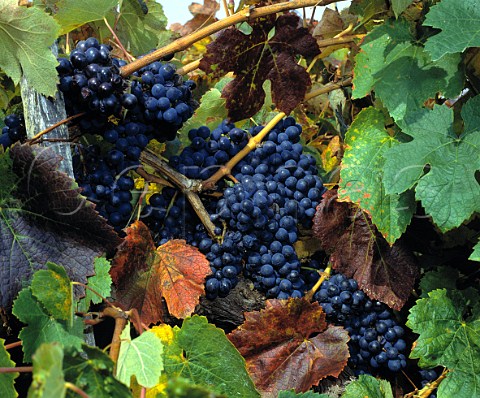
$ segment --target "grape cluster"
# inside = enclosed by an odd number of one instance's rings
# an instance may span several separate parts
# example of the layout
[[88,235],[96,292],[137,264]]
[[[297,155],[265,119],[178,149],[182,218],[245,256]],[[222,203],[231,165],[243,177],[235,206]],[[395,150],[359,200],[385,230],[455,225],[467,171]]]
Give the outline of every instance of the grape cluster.
[[125,122],[136,122],[143,125],[142,129],[150,136],[162,142],[174,139],[179,128],[193,113],[196,103],[192,97],[191,91],[194,87],[193,81],[185,81],[177,74],[174,66],[167,63],[155,62],[132,74],[132,80],[124,80],[120,74],[120,68],[126,64],[123,60],[112,58],[110,54],[111,46],[99,43],[97,39],[92,37],[78,42],[68,59],[59,57],[57,69],[60,77],[59,88],[64,94],[67,113],[72,115],[88,111],[88,117],[81,118],[79,125],[84,132],[97,133],[105,128],[110,117],[114,116],[122,120],[122,110],[126,111]]
[[367,368],[379,369],[386,366],[391,372],[397,372],[406,367],[405,351],[407,346],[403,338],[404,329],[398,325],[390,309],[384,304],[378,301],[373,301],[368,298],[363,291],[359,290],[357,282],[353,279],[346,278],[343,274],[337,273],[328,280],[324,281],[313,297],[319,302],[327,315],[327,320],[336,324],[344,326],[349,333],[350,364],[358,369]]
[[77,152],[73,157],[74,174],[76,179],[83,190],[83,194],[91,201],[97,204],[96,210],[104,217],[105,217],[114,228],[119,231],[127,225],[131,215],[133,208],[131,203],[132,197],[131,191],[134,187],[134,180],[124,172],[121,164],[111,164],[109,156],[103,157],[98,146],[92,145],[84,149],[81,153]]
[[130,191],[133,187],[133,180],[127,175],[129,171],[138,167],[141,152],[153,138],[161,142],[174,139],[177,131],[185,120],[191,116],[196,105],[191,93],[195,83],[191,81],[184,82],[182,77],[175,73],[175,68],[167,63],[155,62],[135,73],[131,80],[124,80],[120,75],[120,69],[126,62],[111,57],[110,53],[111,47],[100,43],[93,37],[78,42],[68,59],[60,57],[57,69],[60,76],[59,89],[64,93],[67,112],[69,116],[85,111],[88,116],[80,118],[79,125],[81,132],[101,135],[107,145],[102,146],[102,153],[97,146],[88,148],[81,154],[77,154],[77,163],[83,158],[84,166],[81,171],[77,166],[76,178],[87,198],[97,203],[97,208],[118,231],[127,225],[131,215],[130,201],[132,197]]
[[243,130],[236,128],[233,124],[223,121],[217,128],[212,131],[206,126],[202,126],[197,129],[190,130],[188,136],[191,144],[182,151],[179,156],[172,156],[169,163],[180,172],[189,178],[206,180],[218,170],[218,167],[226,163],[242,149],[244,148],[248,141],[247,133]]
[[[256,288],[266,293],[268,297],[285,298],[302,296],[307,287],[293,244],[298,240],[298,223],[309,227],[317,205],[324,191],[323,184],[318,176],[314,158],[303,153],[303,148],[299,141],[301,128],[293,118],[287,118],[276,125],[259,147],[252,151],[234,167],[232,174],[237,183],[225,188],[225,181],[219,181],[218,188],[224,189],[222,198],[218,200],[211,198],[206,202],[218,236],[226,226],[225,236],[221,242],[215,243],[207,236],[203,227],[192,227],[199,221],[190,205],[180,196],[174,199],[174,190],[163,189],[161,194],[154,194],[150,199],[145,221],[161,240],[182,237],[202,251],[210,262],[212,273],[206,280],[207,298],[224,297],[237,283],[239,274],[243,271],[244,276],[252,279]],[[190,130],[188,135],[191,142],[178,156],[172,156],[169,161],[171,166],[189,178],[205,180],[243,149],[250,138],[263,129],[261,125],[246,132],[225,121],[211,131],[205,126]],[[184,220],[179,219],[183,213]]]
[[60,78],[58,88],[64,93],[66,110],[69,116],[83,112],[88,112],[88,117],[81,119],[80,126],[85,131],[94,131],[104,126],[107,122],[109,116],[114,115],[119,116],[122,109],[120,98],[125,88],[125,83],[119,72],[119,65],[113,61],[110,55],[111,47],[104,44],[100,44],[96,38],[92,37],[78,42],[75,48],[70,54],[69,58],[58,58],[59,64],[57,68]]
[[129,85],[129,93],[125,93],[122,98],[122,105],[128,110],[127,117],[134,121],[140,122],[150,127],[154,137],[161,142],[173,140],[182,124],[192,116],[194,110],[197,105],[192,96],[191,90],[195,88],[195,83],[190,80],[184,81],[182,77],[175,73],[175,67],[168,63],[154,62],[132,74],[133,78]]
[[11,114],[6,116],[4,120],[5,126],[2,130],[2,134],[0,136],[0,144],[5,149],[10,146],[16,142],[26,140],[26,132],[23,118],[15,114]]
[[[302,129],[292,117],[287,117],[276,125],[267,136],[265,141],[237,164],[232,173],[238,183],[224,191],[223,198],[218,201],[216,213],[212,215],[212,221],[225,223],[230,231],[240,232],[242,236],[241,246],[244,252],[245,275],[253,280],[256,288],[266,293],[267,297],[283,299],[291,297],[301,297],[306,289],[306,285],[301,273],[301,265],[293,246],[298,239],[298,224],[309,226],[318,204],[325,189],[315,166],[315,160],[312,156],[303,154],[303,145],[299,142]],[[221,151],[230,156],[236,153],[245,145],[246,139],[242,134],[242,130],[234,128],[218,137],[219,131],[213,130],[212,135],[219,143],[218,151],[214,156],[225,156]],[[237,136],[239,144],[231,152],[226,139],[234,143]],[[250,135],[254,136],[262,130],[262,126],[250,128]]]

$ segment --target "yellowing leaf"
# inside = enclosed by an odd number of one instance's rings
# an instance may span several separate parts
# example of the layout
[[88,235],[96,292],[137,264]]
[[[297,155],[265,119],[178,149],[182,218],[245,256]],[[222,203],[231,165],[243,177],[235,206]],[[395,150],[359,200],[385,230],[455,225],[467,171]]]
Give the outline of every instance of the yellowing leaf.
[[121,343],[117,366],[117,378],[128,386],[130,383],[131,376],[135,376],[140,385],[146,387],[153,387],[158,383],[163,367],[163,345],[158,337],[153,333],[146,331],[136,338],[132,340],[130,336],[130,325],[128,324],[121,335]]
[[340,161],[338,156],[342,151],[342,145],[339,136],[336,136],[331,139],[329,143],[321,155],[323,169],[328,173],[334,170],[338,165]]

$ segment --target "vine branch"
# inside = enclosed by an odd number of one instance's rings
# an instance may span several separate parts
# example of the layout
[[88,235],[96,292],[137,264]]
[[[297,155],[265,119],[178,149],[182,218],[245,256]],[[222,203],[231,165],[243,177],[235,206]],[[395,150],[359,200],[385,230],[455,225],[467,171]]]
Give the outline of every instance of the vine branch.
[[116,365],[118,360],[120,348],[121,341],[120,336],[122,332],[127,324],[128,319],[128,315],[123,311],[117,308],[113,307],[108,307],[103,311],[103,315],[112,317],[115,321],[115,326],[109,353],[110,358],[114,361],[114,375],[116,372]]
[[73,120],[86,114],[86,112],[83,112],[69,117],[60,121],[45,129],[40,132],[30,139],[29,142],[31,145],[37,143],[35,142],[44,135],[50,132],[56,128]]
[[141,161],[154,168],[166,177],[170,181],[179,188],[189,201],[211,237],[215,239],[215,234],[214,232],[215,226],[210,219],[210,217],[197,193],[201,190],[201,181],[189,179],[182,174],[172,168],[164,161],[158,158],[155,153],[147,149],[142,152],[141,157]]
[[184,50],[200,40],[226,28],[234,25],[238,23],[244,22],[272,14],[304,7],[315,6],[324,6],[341,0],[292,0],[292,1],[270,5],[249,10],[248,8],[216,22],[177,40],[151,53],[147,54],[143,57],[124,66],[120,70],[121,77],[126,77],[138,70],[156,61],[169,54]]

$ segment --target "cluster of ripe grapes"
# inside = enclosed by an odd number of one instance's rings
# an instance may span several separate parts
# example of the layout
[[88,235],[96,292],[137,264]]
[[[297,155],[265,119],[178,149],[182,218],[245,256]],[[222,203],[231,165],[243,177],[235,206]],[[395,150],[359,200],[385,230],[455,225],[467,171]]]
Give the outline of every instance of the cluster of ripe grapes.
[[[222,240],[218,243],[208,237],[203,227],[194,227],[196,218],[192,209],[181,195],[174,199],[170,189],[151,196],[146,221],[162,241],[171,238],[182,237],[202,251],[210,262],[212,274],[206,281],[206,293],[208,298],[225,297],[237,283],[240,274],[252,279],[256,288],[266,293],[267,297],[284,299],[290,297],[302,297],[306,289],[306,283],[302,275],[301,265],[293,245],[298,239],[298,225],[310,226],[315,210],[325,189],[319,177],[314,158],[303,153],[303,147],[300,141],[301,126],[291,116],[278,123],[259,146],[243,158],[232,170],[232,178],[236,183],[225,187],[226,181],[221,181],[223,194],[218,200],[209,198],[208,203],[212,221],[217,225],[217,233],[225,232]],[[246,146],[249,139],[259,133],[263,127],[257,126],[247,131],[237,128],[232,124],[223,122],[212,131],[205,126],[189,131],[190,144],[177,156],[170,157],[170,164],[189,178],[207,179]],[[183,224],[178,215],[184,215]]]
[[4,126],[0,135],[0,145],[5,149],[17,142],[22,141],[26,139],[26,132],[23,117],[19,116],[16,114],[11,114],[6,116],[4,120],[5,128]]
[[[363,370],[368,372],[372,369],[387,368],[392,372],[397,372],[406,367],[406,353],[407,345],[404,339],[405,331],[397,322],[392,311],[383,303],[375,300],[370,300],[363,291],[359,289],[358,284],[354,279],[349,279],[342,274],[338,273],[322,283],[319,289],[314,295],[314,299],[318,301],[327,315],[327,320],[335,324],[343,326],[349,333],[350,337],[349,345],[350,353],[349,363],[357,370]],[[312,261],[310,267],[317,268],[320,266]]]
[[155,62],[133,74],[130,80],[123,79],[120,74],[120,69],[126,62],[111,57],[109,46],[100,43],[94,37],[78,43],[68,58],[59,58],[58,72],[60,76],[59,88],[64,94],[68,116],[86,112],[85,116],[80,119],[79,126],[83,133],[97,134],[102,136],[107,146],[102,151],[97,145],[82,149],[77,148],[75,173],[77,181],[82,188],[85,196],[97,204],[97,210],[120,232],[129,222],[132,210],[131,202],[132,198],[133,180],[128,175],[129,171],[139,166],[141,152],[153,138],[162,142],[173,139],[184,121],[192,115],[195,105],[191,92],[194,85],[191,81],[184,82],[181,76],[175,73],[175,68],[167,63]]

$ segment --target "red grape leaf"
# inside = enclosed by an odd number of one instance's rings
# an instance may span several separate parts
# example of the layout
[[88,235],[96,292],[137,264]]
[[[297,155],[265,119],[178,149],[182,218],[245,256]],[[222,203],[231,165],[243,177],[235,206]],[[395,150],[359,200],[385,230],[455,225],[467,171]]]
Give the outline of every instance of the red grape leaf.
[[[3,169],[6,164],[0,165],[0,174],[5,175],[12,172],[16,180],[13,189],[0,206],[0,307],[9,308],[14,298],[37,269],[46,269],[45,264],[49,261],[64,267],[72,280],[87,284],[87,276],[94,275],[94,259],[106,251],[114,249],[121,241],[117,234],[95,210],[95,205],[87,201],[81,194],[81,190],[71,178],[57,169],[61,158],[51,149],[26,144],[13,146],[9,153],[1,156],[11,156],[11,168]],[[82,288],[75,288],[76,295],[79,297],[84,293]]]
[[112,263],[111,275],[117,289],[117,302],[126,309],[136,308],[139,312],[142,320],[145,324],[155,323],[163,319],[163,308],[162,297],[166,302],[170,314],[178,318],[184,318],[192,314],[199,302],[199,298],[204,292],[205,277],[211,273],[209,262],[197,249],[186,244],[185,240],[172,240],[156,249],[148,228],[141,222],[137,221],[126,230],[127,236],[124,242],[120,247]]
[[293,389],[297,392],[303,392],[307,391],[328,375],[337,377],[346,365],[349,355],[347,343],[349,339],[348,334],[343,328],[327,325],[324,312],[317,302],[311,303],[305,299],[290,299],[288,300],[267,300],[265,310],[245,313],[245,323],[228,335],[229,338],[245,359],[247,364],[247,369],[263,397],[276,397],[281,390]]
[[350,278],[354,278],[358,283],[360,288],[371,298],[384,302],[393,309],[400,310],[407,300],[413,288],[418,271],[413,254],[398,240],[391,248],[386,240],[379,233],[367,214],[354,205],[336,201],[337,193],[334,189],[326,192],[321,203],[317,208],[313,226],[314,234],[319,240],[323,249],[329,254],[334,269]]
[[[224,30],[212,43],[207,46],[207,51],[200,63],[200,68],[213,78],[222,76],[231,71],[237,76],[224,89],[221,95],[225,98],[229,117],[233,122],[251,117],[259,111],[264,103],[265,93],[262,87],[265,80],[270,80],[272,84],[272,98],[278,109],[288,114],[303,100],[306,93],[311,84],[310,77],[304,68],[298,65],[295,59],[295,55],[299,54],[306,57],[312,57],[320,53],[315,39],[311,36],[306,28],[299,27],[299,17],[291,12],[276,18],[272,16],[262,17],[251,23],[252,31],[248,36],[233,26]],[[275,34],[270,39],[269,34],[275,28]]]

